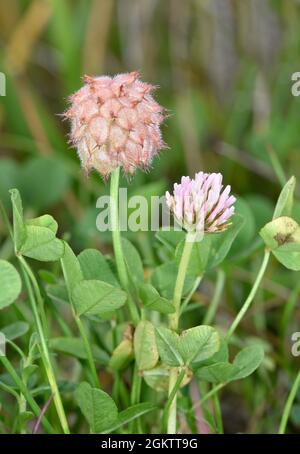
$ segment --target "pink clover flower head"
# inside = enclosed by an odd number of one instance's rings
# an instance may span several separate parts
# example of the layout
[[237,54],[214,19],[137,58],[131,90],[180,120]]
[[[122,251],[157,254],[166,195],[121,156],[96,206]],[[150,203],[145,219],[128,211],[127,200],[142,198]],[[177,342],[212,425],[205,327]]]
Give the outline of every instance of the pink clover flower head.
[[161,135],[160,126],[165,117],[164,109],[156,102],[151,94],[155,87],[138,79],[138,72],[117,75],[113,77],[106,76],[96,77],[84,76],[85,85],[70,97],[71,107],[65,112],[64,117],[70,119],[71,123],[70,143],[77,149],[83,168],[88,172],[92,169],[96,169],[103,177],[107,177],[115,168],[122,166],[125,173],[133,174],[136,168],[148,169],[154,156],[158,154],[159,150],[166,147]]
[[221,232],[227,229],[230,224],[229,220],[234,213],[234,205],[236,198],[230,194],[231,188],[229,185],[224,188],[222,183],[223,177],[221,173],[208,173],[200,172],[195,174],[194,180],[187,176],[182,176],[180,184],[174,183],[173,195],[166,191],[166,203],[168,207],[173,214],[176,222],[188,232],[211,233]]

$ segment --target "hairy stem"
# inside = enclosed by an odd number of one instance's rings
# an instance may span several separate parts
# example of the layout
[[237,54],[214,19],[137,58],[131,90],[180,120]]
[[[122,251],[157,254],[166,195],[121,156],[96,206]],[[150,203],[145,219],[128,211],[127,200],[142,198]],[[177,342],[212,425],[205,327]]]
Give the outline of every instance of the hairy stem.
[[[178,330],[180,313],[180,307],[185,279],[192,249],[194,244],[193,239],[189,234],[187,234],[181,258],[178,271],[174,292],[173,301],[175,312],[170,315],[170,328],[176,331]],[[174,396],[171,402],[169,410],[168,419],[168,434],[176,434],[177,408],[177,389]],[[177,382],[178,376],[178,368],[172,368],[170,372],[169,383],[169,398]]]
[[111,201],[110,202],[110,218],[111,222],[112,236],[114,252],[118,275],[122,286],[127,292],[127,301],[130,314],[132,321],[136,326],[139,321],[139,316],[138,311],[131,294],[128,275],[122,247],[120,230],[119,219],[119,182],[120,168],[118,168],[113,171],[111,175],[110,192]]
[[170,328],[176,331],[178,328],[180,311],[180,307],[182,296],[183,288],[185,280],[187,269],[191,253],[193,246],[193,241],[189,234],[187,234],[180,262],[176,281],[175,286],[173,297],[173,301],[175,312],[170,315]]

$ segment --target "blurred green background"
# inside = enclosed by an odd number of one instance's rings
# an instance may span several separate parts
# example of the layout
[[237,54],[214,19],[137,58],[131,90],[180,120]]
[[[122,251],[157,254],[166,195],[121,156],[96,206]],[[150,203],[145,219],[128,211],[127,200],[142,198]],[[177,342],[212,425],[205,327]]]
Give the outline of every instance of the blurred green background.
[[[96,231],[96,198],[109,191],[98,175],[93,174],[88,178],[82,173],[76,153],[68,144],[68,126],[59,115],[67,108],[67,97],[81,86],[83,74],[98,75],[139,70],[143,80],[159,86],[156,95],[158,101],[169,110],[169,116],[163,128],[163,136],[170,148],[162,152],[149,173],[138,172],[131,181],[123,181],[132,193],[161,194],[183,175],[193,175],[197,170],[221,171],[239,199],[238,210],[246,216],[247,222],[231,252],[232,262],[226,265],[227,281],[218,318],[220,325],[226,326],[242,303],[250,287],[261,257],[262,244],[258,239],[258,231],[271,217],[273,207],[285,179],[291,175],[299,176],[300,99],[291,95],[292,74],[300,70],[300,0],[9,0],[0,0],[0,70],[6,75],[6,96],[0,98],[0,198],[9,209],[8,188],[19,187],[27,214],[32,216],[48,212],[54,215],[60,225],[60,233],[66,235],[77,252],[83,248],[93,246],[109,251],[109,238]],[[265,344],[268,355],[260,375],[233,386],[225,395],[223,405],[225,428],[229,431],[276,432],[284,400],[300,362],[291,355],[291,332],[300,331],[299,274],[287,271],[273,260],[255,303],[241,327],[237,345],[255,336]],[[215,276],[208,276],[198,295],[199,301],[205,309],[211,294]],[[0,222],[0,257],[9,259],[13,253],[4,227]],[[300,432],[300,394],[292,413],[291,431]],[[144,238],[137,235],[134,239],[147,261]],[[296,200],[294,217],[300,223],[300,204]],[[231,412],[238,404],[239,410],[236,415]]]

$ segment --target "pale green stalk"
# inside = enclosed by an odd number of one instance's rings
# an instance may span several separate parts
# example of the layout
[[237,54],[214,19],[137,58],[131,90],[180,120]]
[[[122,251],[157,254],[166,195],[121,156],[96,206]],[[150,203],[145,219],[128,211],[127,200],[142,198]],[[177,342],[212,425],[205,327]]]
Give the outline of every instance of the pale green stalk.
[[91,371],[93,383],[93,386],[98,387],[96,388],[100,387],[99,379],[96,368],[91,348],[90,343],[88,339],[86,334],[85,329],[81,320],[74,312],[74,317],[82,339],[84,344],[85,349],[87,356],[87,360]]
[[297,394],[298,390],[300,386],[300,370],[297,375],[293,385],[288,396],[284,409],[281,420],[278,434],[285,434],[286,428],[289,418],[293,403]]
[[248,310],[256,294],[264,274],[269,261],[270,255],[270,250],[265,250],[264,256],[258,273],[254,283],[248,296],[242,307],[231,325],[227,333],[226,337],[227,341],[232,335]]
[[[119,210],[119,188],[120,166],[111,173],[110,190],[110,218],[115,261],[120,282],[123,288],[127,293],[127,302],[131,320],[135,326],[139,323],[140,317],[137,307],[131,294],[130,283],[127,269],[122,246],[120,229]],[[131,404],[139,403],[140,399],[141,383],[141,377],[138,372],[136,365],[136,363],[133,372],[133,386],[131,394]]]
[[120,230],[119,219],[119,183],[120,169],[119,167],[111,173],[110,192],[111,201],[110,206],[110,215],[113,245],[116,264],[119,278],[122,286],[127,292],[127,301],[130,314],[132,321],[136,326],[139,321],[139,316],[137,308],[132,297],[130,293],[130,288],[129,279],[127,271],[122,247]]
[[[175,312],[170,315],[170,328],[175,331],[179,330],[178,329],[180,312],[180,307],[185,279],[187,271],[188,265],[194,242],[190,235],[187,234],[181,258],[178,271],[174,292],[173,301]],[[177,408],[177,390],[171,402],[169,410],[168,421],[168,434],[176,434]],[[171,395],[173,390],[176,385],[178,378],[178,368],[172,368],[170,372],[169,383],[169,398]]]
[[221,297],[225,282],[225,272],[221,269],[219,269],[217,273],[217,279],[214,293],[203,321],[203,324],[208,325],[212,322],[215,316],[218,307],[220,302]]
[[25,260],[22,256],[18,255],[18,258],[21,264],[30,302],[34,317],[41,344],[41,354],[46,373],[53,396],[54,403],[56,408],[57,412],[63,431],[66,435],[70,433],[65,413],[60,394],[55,377],[47,344],[37,306],[34,295],[29,278],[27,270],[28,267]]

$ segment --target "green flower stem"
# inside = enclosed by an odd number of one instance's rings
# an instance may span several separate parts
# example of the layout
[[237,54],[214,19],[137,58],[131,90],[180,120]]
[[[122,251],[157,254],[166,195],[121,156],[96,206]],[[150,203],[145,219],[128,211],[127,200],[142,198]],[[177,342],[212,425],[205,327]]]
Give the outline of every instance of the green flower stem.
[[179,319],[180,311],[180,307],[182,296],[183,288],[189,261],[194,242],[192,237],[188,234],[187,234],[180,262],[174,291],[173,300],[175,311],[174,313],[170,315],[170,328],[176,331],[178,330]]
[[[77,315],[73,304],[72,296],[68,285],[68,293],[69,299],[72,309],[72,313],[82,339],[86,353],[88,363],[90,368],[92,380],[92,385],[98,388],[100,387],[100,383],[95,364],[91,348],[86,332],[85,328],[79,316]],[[67,275],[62,259],[61,264],[62,270],[67,283]]]
[[[110,204],[110,218],[112,234],[112,238],[115,258],[119,279],[123,288],[127,293],[127,302],[131,320],[135,326],[139,323],[140,318],[138,310],[131,293],[130,284],[122,247],[119,218],[119,187],[120,169],[119,167],[113,171],[111,175],[110,190],[110,195],[111,199]],[[141,378],[138,373],[137,366],[135,363],[133,374],[133,387],[131,393],[131,403],[139,403],[140,399],[141,382]]]
[[300,370],[297,375],[293,385],[288,396],[284,409],[281,420],[278,434],[285,434],[286,428],[290,414],[293,403],[296,396],[299,388],[300,386]]
[[196,291],[199,286],[202,279],[203,275],[199,275],[195,280],[195,282],[191,290],[187,296],[184,299],[180,307],[180,316],[184,313],[192,297]]
[[110,210],[110,217],[114,252],[118,274],[122,286],[127,292],[127,301],[130,314],[132,321],[136,326],[139,321],[139,316],[138,311],[131,294],[128,275],[122,247],[120,230],[119,221],[119,183],[120,169],[119,167],[113,171],[111,175],[110,192],[111,199]]
[[[176,380],[171,389],[171,391],[169,394],[167,402],[164,409],[162,421],[163,421],[163,434],[165,431],[165,429],[167,421],[169,411],[175,398],[185,375],[185,370],[183,369],[181,370],[179,374],[178,375],[178,371],[176,368]],[[174,377],[175,379],[175,375],[174,373]],[[175,426],[175,430],[176,432],[176,428]]]
[[286,184],[287,181],[284,170],[281,164],[279,159],[272,146],[268,146],[267,149],[272,166],[278,180],[278,181],[282,187]]
[[193,409],[195,409],[200,403],[200,405],[207,401],[207,400],[213,396],[220,390],[227,385],[228,382],[223,382],[225,383],[221,383],[212,388],[208,393],[204,395],[204,397],[200,399],[200,401],[195,404],[192,408]]
[[256,294],[268,264],[270,256],[270,250],[265,250],[264,256],[258,273],[254,283],[250,292],[247,298],[239,312],[230,327],[227,333],[226,337],[227,341],[232,335],[248,310]]
[[205,316],[203,322],[204,325],[208,325],[212,322],[214,318],[220,302],[221,297],[225,282],[225,272],[221,269],[219,269],[217,273],[217,279],[214,293]]
[[[140,401],[141,391],[142,379],[137,366],[137,362],[136,364],[135,362],[132,377],[132,387],[131,391],[130,402],[132,406],[139,403]],[[140,422],[140,417],[136,420],[132,421],[131,426],[131,433],[142,433],[141,423]]]
[[35,295],[38,304],[43,330],[47,339],[48,336],[48,326],[47,319],[44,307],[44,301],[41,294],[37,281],[30,267],[26,261],[22,256],[17,256],[21,259],[22,265],[26,272],[31,282]]
[[[175,312],[170,315],[170,328],[177,332],[179,323],[180,307],[185,279],[190,258],[194,242],[194,238],[189,234],[187,234],[179,266],[174,292],[173,301]],[[177,390],[170,405],[168,417],[168,434],[176,434],[177,408]],[[169,383],[169,397],[170,397],[178,379],[178,368],[172,368],[170,372]]]
[[47,344],[41,321],[37,307],[37,305],[28,274],[25,259],[19,255],[18,258],[21,264],[22,269],[26,286],[28,291],[28,294],[35,321],[41,344],[41,354],[43,362],[49,383],[53,396],[53,398],[57,413],[64,433],[69,434],[70,433],[65,413],[60,394],[55,377]]
[[222,414],[220,402],[217,393],[215,393],[212,400],[213,400],[214,410],[215,415],[216,425],[217,430],[216,430],[218,434],[222,434],[224,433],[222,417]]
[[[0,360],[6,370],[11,377],[14,382],[32,410],[36,417],[39,418],[41,413],[41,411],[38,405],[16,372],[14,367],[6,357],[0,355]],[[45,416],[43,416],[41,421],[45,429],[49,433],[54,433],[54,429]]]
[[84,344],[87,356],[87,360],[91,371],[92,377],[92,381],[93,381],[92,385],[99,389],[100,386],[99,379],[96,368],[91,348],[89,341],[86,334],[84,326],[80,318],[74,313],[74,315],[77,326]]
[[[225,339],[228,341],[235,331],[237,327],[241,321],[248,310],[256,294],[268,264],[270,256],[270,251],[265,250],[264,256],[258,273],[254,283],[248,296],[242,307],[231,325],[226,335]],[[203,398],[201,403],[206,400],[210,397],[214,396],[225,384],[220,384],[219,386],[214,386],[212,390]]]

